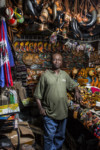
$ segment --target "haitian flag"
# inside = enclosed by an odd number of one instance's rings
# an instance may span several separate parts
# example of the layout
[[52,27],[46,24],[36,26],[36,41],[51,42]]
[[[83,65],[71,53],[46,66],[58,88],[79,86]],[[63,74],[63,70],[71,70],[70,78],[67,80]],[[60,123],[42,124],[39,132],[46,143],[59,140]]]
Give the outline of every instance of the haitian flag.
[[11,72],[10,64],[9,59],[7,46],[7,42],[5,38],[5,34],[8,34],[6,33],[5,32],[5,27],[4,29],[3,19],[2,19],[0,27],[0,43],[1,41],[0,50],[0,85],[1,87],[8,86],[13,86],[13,82]]

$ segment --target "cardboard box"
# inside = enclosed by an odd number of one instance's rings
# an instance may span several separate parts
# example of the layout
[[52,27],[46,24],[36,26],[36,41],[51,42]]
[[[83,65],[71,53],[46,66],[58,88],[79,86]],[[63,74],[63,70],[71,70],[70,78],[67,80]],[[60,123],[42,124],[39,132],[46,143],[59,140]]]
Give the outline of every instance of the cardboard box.
[[23,144],[30,144],[31,145],[35,143],[35,137],[31,129],[30,128],[29,124],[26,122],[20,122],[19,124],[20,138],[20,143]]
[[[24,144],[28,144],[31,145],[35,143],[35,137],[31,129],[30,128],[29,124],[26,122],[19,122],[19,127],[20,141],[20,146]],[[17,132],[13,130],[12,132],[6,134],[6,136],[8,136],[11,140],[12,144],[16,147],[18,143],[18,137]]]

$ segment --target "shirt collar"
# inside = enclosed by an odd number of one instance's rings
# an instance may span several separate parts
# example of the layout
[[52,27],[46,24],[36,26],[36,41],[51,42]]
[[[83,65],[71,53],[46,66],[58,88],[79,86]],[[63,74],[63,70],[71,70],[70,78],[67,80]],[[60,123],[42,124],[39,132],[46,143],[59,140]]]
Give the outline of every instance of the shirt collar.
[[[55,74],[55,71],[50,69],[49,70],[50,72],[54,74]],[[59,71],[59,74],[61,74],[61,68]]]

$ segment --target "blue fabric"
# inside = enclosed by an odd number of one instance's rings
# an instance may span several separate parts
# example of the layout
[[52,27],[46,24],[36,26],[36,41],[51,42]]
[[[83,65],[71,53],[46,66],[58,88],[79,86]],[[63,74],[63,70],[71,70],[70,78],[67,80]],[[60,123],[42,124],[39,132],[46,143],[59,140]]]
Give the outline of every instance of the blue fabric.
[[[3,83],[2,87],[6,86],[5,85],[5,78],[4,80],[5,76],[5,73],[8,73],[7,74],[7,75],[9,86],[10,84],[10,77],[8,65],[8,62],[6,62],[7,60],[7,54],[8,50],[6,53],[7,47],[6,49],[6,45],[3,45],[2,48],[2,54],[4,54],[3,57],[5,57],[1,59],[3,60],[4,58],[5,61],[7,72],[5,72],[6,71],[2,70],[3,75],[4,74],[3,80],[2,84]],[[1,32],[1,39],[5,39],[5,33],[3,32],[5,32],[5,28],[3,31],[4,25],[3,21],[2,19]],[[3,64],[3,68],[4,68],[4,62]],[[3,34],[3,33],[4,33],[4,34]]]
[[[3,64],[2,67],[0,63],[0,86],[3,88],[5,86],[5,82],[4,71]],[[1,57],[0,55],[0,62],[2,58]]]
[[56,120],[49,118],[51,117],[45,116],[43,117],[44,123],[44,150],[61,150],[63,143],[65,139],[65,133],[66,129],[67,119],[60,120]]
[[[5,78],[4,73],[3,60],[3,56],[2,51],[1,49],[0,56],[0,86],[3,87],[5,86]],[[0,40],[2,37],[2,25],[0,25]],[[1,39],[0,41],[1,43]],[[1,48],[2,50],[2,47]]]
[[[7,31],[6,24],[4,20],[3,19],[0,27],[0,37],[1,41],[0,42],[3,41],[3,43],[5,38],[7,45],[6,44],[7,47],[4,46],[6,45],[1,45],[0,61],[0,86],[3,87],[5,86],[6,82],[5,78],[5,74],[7,74],[7,78],[8,82],[7,86],[10,85],[11,85],[10,76],[9,68],[7,60],[7,58],[9,55],[9,61],[12,66],[14,66],[14,62],[13,57],[10,46],[8,40],[7,35]],[[4,63],[6,63],[6,66],[5,66],[7,70],[7,72],[4,71]],[[8,53],[8,56],[7,55]]]
[[4,30],[5,34],[5,38],[7,45],[7,49],[9,58],[10,66],[13,67],[15,65],[14,62],[13,56],[9,42],[7,34],[7,30],[6,23],[3,19]]

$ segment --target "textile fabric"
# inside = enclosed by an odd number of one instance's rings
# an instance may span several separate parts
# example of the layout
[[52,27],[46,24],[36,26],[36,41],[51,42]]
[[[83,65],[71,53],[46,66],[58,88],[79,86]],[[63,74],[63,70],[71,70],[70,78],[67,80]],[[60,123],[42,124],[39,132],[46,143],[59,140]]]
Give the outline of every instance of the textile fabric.
[[2,20],[0,26],[0,85],[1,87],[8,86],[13,86],[13,82],[11,72],[11,66],[10,65],[8,53],[7,44],[6,36],[5,35],[7,34],[5,30],[4,24],[4,20]]
[[44,116],[43,118],[44,122],[44,150],[61,150],[62,148],[63,143],[65,139],[65,133],[66,129],[67,119],[60,120],[56,120],[52,119],[49,117],[48,116]]

